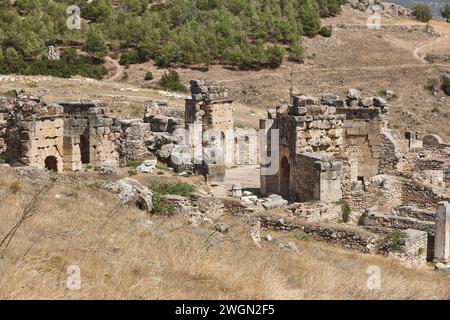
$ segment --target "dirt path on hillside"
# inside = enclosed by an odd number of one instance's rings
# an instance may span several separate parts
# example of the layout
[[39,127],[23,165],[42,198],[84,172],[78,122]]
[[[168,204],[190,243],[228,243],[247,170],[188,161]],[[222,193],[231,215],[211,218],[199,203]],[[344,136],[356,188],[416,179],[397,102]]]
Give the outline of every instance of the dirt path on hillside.
[[429,62],[425,59],[426,55],[420,55],[420,51],[421,51],[426,48],[434,46],[442,42],[448,38],[448,34],[443,34],[441,37],[430,42],[425,44],[418,47],[414,50],[413,54],[415,58],[426,63],[428,63]]
[[113,82],[122,79],[124,74],[124,67],[119,64],[118,61],[115,60],[108,56],[106,57],[105,58],[105,62],[106,62],[112,65],[114,69],[114,75],[104,79],[106,81]]

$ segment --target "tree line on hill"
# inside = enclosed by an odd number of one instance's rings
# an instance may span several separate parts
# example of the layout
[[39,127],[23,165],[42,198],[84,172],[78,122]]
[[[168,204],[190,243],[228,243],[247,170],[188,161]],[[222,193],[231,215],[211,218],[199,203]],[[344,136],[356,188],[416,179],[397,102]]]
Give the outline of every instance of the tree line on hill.
[[[147,61],[152,58],[159,66],[224,63],[246,68],[277,67],[286,56],[297,62],[303,61],[302,36],[330,35],[330,30],[321,27],[320,17],[333,16],[340,12],[341,0],[172,0],[160,5],[148,0],[94,0],[90,2],[83,0],[17,0],[13,3],[9,0],[0,0],[0,73],[40,74],[44,73],[68,77],[75,72],[100,79],[106,71],[100,62],[109,51],[122,55],[121,63],[125,65]],[[61,61],[46,60],[46,49],[49,44],[81,45],[91,56],[77,56],[74,51],[64,52]],[[68,21],[77,19],[77,10],[68,7],[74,4],[80,8],[80,28],[68,28]]]

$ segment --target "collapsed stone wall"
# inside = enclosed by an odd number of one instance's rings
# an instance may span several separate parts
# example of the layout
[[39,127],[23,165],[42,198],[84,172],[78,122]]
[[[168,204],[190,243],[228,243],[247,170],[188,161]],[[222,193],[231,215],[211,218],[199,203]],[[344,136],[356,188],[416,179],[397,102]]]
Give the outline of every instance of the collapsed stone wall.
[[416,218],[410,217],[406,217],[384,214],[379,213],[371,209],[367,209],[366,213],[362,219],[364,226],[374,226],[386,228],[391,229],[400,229],[404,230],[409,229],[414,229],[424,231],[430,234],[430,235],[434,235],[435,225],[435,221],[426,221],[420,220]]
[[299,230],[313,237],[314,239],[326,241],[344,248],[351,249],[366,253],[373,253],[377,252],[380,241],[380,237],[378,235],[356,227],[346,226],[333,226],[316,223],[310,223],[298,221],[293,221],[285,222],[284,219],[274,219],[268,216],[261,215],[257,217],[262,227],[275,230],[284,231],[290,231]]
[[406,150],[405,146],[400,143],[395,138],[393,132],[381,132],[380,137],[381,138],[380,145],[379,171],[380,174],[392,174],[401,168],[402,155]]
[[182,116],[168,107],[167,101],[151,101],[149,105],[146,107],[143,119],[121,120],[116,120],[118,126],[120,126],[120,135],[118,141],[121,164],[125,164],[129,161],[140,160],[155,156],[161,161],[165,163],[170,163],[171,154],[174,146],[177,142],[176,138],[173,134],[177,130],[184,127]]

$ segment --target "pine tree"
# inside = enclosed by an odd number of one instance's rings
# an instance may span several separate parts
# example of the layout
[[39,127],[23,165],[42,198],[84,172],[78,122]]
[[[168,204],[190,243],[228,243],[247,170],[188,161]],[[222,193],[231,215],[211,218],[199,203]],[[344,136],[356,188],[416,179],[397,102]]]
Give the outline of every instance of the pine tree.
[[107,48],[104,37],[103,36],[99,31],[97,28],[90,28],[87,35],[86,44],[86,51],[90,53],[95,57],[101,59],[105,57],[107,53]]
[[24,64],[23,60],[21,56],[14,48],[10,47],[6,49],[6,50],[4,58],[4,63],[8,73],[19,73],[23,70]]
[[299,13],[300,17],[303,27],[304,33],[309,36],[313,36],[317,34],[320,29],[320,20],[316,2],[314,2],[311,0],[301,0],[300,12]]
[[289,56],[290,59],[296,62],[303,62],[304,58],[304,51],[300,41],[296,41],[298,42],[294,42],[290,47],[290,51]]

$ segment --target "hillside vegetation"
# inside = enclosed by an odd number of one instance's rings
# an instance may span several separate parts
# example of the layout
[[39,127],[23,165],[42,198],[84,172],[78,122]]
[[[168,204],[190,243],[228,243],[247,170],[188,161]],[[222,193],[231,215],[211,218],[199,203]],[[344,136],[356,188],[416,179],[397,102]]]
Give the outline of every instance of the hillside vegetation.
[[[117,54],[126,52],[121,61],[125,65],[147,61],[152,58],[161,66],[176,64],[209,64],[220,62],[237,65],[243,67],[278,66],[287,53],[292,60],[299,61],[303,60],[302,35],[314,36],[321,31],[320,17],[335,15],[340,11],[340,0],[176,0],[157,5],[147,0],[124,0],[118,1],[104,0],[94,0],[91,4],[86,1],[16,0],[13,5],[9,0],[0,0],[0,73],[41,74],[49,74],[70,76],[71,72],[55,62],[47,62],[45,55],[46,46],[50,44],[80,45],[95,58],[103,58],[108,52],[107,47]],[[99,78],[104,71],[98,70],[91,74],[81,65],[82,75]],[[81,21],[77,18],[77,9],[68,6],[75,3],[80,9]],[[98,65],[98,60],[82,62],[87,65]],[[79,20],[79,28],[74,27]]]

